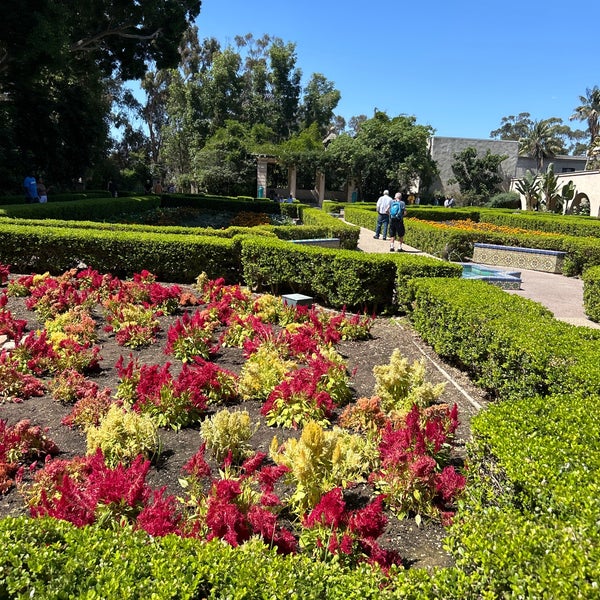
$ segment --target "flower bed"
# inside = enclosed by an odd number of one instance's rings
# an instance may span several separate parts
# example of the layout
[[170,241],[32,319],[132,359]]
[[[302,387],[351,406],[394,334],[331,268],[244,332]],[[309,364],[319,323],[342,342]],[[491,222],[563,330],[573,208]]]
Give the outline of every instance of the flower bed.
[[[161,285],[146,271],[128,282],[84,268],[56,278],[45,275],[12,278],[1,296],[2,330],[14,348],[1,353],[17,384],[2,390],[6,437],[3,458],[13,501],[17,488],[32,515],[65,519],[77,524],[124,522],[155,535],[173,533],[205,539],[220,538],[235,546],[258,534],[284,552],[303,550],[315,557],[324,555],[323,536],[335,531],[337,543],[326,545],[325,555],[337,556],[351,564],[367,560],[388,568],[400,558],[396,548],[383,546],[377,538],[403,515],[432,524],[450,519],[454,495],[460,490],[462,477],[450,463],[448,453],[457,422],[456,412],[447,407],[429,411],[443,390],[425,382],[422,366],[383,354],[370,402],[358,402],[352,388],[352,369],[336,348],[353,343],[358,348],[371,337],[372,318],[284,305],[280,298],[253,295],[240,287],[203,279],[192,289]],[[36,453],[19,444],[18,431],[32,431],[18,420],[19,409],[36,406],[36,393],[27,383],[37,382],[45,404],[32,414],[46,415],[50,406],[64,421],[56,446],[64,453],[44,463],[40,459],[56,455],[49,430],[37,430]],[[174,477],[165,488],[150,485],[161,481],[171,460],[168,449],[193,433],[195,450],[175,462]],[[306,466],[327,465],[310,478],[293,470],[299,461],[290,459],[304,447]],[[259,420],[266,447],[244,438],[243,431],[253,432]],[[77,335],[78,353],[62,353],[63,341]],[[20,304],[29,308],[31,317],[24,325],[12,309]],[[233,357],[238,369],[228,370],[218,364],[223,355]],[[89,328],[81,312],[108,327]],[[65,453],[61,446],[68,438],[78,450]],[[157,354],[168,353],[160,364],[146,362]],[[346,428],[332,428],[345,412]],[[184,491],[172,489],[178,478],[185,482]],[[231,414],[243,419],[232,428]],[[113,364],[105,364],[110,347]],[[23,468],[39,460],[30,472]],[[276,434],[279,442],[268,448]]]

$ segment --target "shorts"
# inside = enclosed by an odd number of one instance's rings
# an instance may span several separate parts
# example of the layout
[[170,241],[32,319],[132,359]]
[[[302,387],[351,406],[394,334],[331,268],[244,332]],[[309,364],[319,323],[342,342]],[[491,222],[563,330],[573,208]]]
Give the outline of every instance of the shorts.
[[403,238],[405,234],[405,228],[404,223],[402,219],[391,218],[388,233],[388,237],[394,237]]

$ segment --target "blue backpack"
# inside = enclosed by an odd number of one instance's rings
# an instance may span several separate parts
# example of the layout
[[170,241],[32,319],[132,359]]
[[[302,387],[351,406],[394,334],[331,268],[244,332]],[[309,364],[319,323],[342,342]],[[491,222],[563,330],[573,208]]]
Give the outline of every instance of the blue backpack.
[[391,205],[390,210],[390,214],[391,218],[402,218],[404,215],[405,204],[402,201],[394,200]]

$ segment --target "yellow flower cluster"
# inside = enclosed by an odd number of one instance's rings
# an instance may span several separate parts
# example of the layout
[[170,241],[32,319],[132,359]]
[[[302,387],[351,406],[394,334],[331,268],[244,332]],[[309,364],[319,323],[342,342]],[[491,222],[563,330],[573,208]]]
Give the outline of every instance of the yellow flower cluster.
[[418,221],[437,228],[444,229],[451,228],[463,231],[469,231],[495,233],[501,233],[510,235],[521,234],[544,235],[544,236],[555,235],[551,233],[541,231],[505,226],[496,225],[491,223],[483,222],[475,222],[470,219],[460,220],[453,220],[441,222],[414,219],[414,221]]

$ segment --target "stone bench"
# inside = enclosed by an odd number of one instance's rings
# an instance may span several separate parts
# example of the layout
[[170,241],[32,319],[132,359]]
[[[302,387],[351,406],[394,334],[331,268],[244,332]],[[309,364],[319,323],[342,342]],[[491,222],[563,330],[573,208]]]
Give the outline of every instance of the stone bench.
[[340,248],[340,238],[316,238],[314,239],[307,239],[289,240],[293,243],[304,245],[312,245],[331,248]]
[[473,262],[489,265],[510,267],[554,273],[561,273],[566,252],[549,250],[517,247],[482,243],[474,243]]

